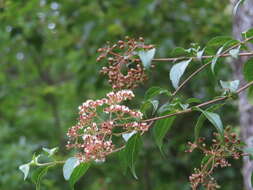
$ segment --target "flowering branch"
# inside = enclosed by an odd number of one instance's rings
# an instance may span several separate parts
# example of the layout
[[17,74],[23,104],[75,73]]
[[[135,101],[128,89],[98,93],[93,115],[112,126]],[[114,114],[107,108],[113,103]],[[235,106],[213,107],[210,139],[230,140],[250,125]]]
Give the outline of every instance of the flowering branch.
[[[125,147],[116,148],[112,141],[112,136],[119,136],[119,134],[124,135],[133,132],[144,132],[148,130],[150,126],[146,123],[141,121],[143,114],[139,111],[133,110],[126,106],[120,104],[126,100],[130,100],[135,97],[131,90],[120,90],[122,91],[108,93],[105,98],[98,100],[88,100],[82,104],[79,108],[79,119],[77,124],[71,127],[68,131],[67,135],[69,139],[67,146],[67,148],[74,148],[80,150],[76,156],[83,162],[87,162],[91,161],[102,162],[105,160],[106,156],[112,153],[120,150]],[[117,131],[115,134],[115,130]]]
[[205,156],[206,160],[202,161],[200,168],[195,168],[193,174],[189,178],[190,183],[193,190],[197,190],[202,184],[207,190],[212,189],[216,189],[220,188],[216,181],[212,176],[215,168],[222,168],[231,166],[227,159],[230,158],[237,160],[241,157],[246,155],[242,151],[242,145],[240,140],[237,134],[232,132],[229,127],[224,130],[224,134],[225,144],[221,139],[220,134],[216,133],[213,134],[215,138],[212,141],[211,145],[207,146],[205,142],[205,138],[199,138],[195,143],[188,142],[189,149],[185,151],[191,153],[195,149],[200,150]]
[[[160,58],[154,58],[155,50],[154,45],[146,45],[142,36],[137,40],[128,37],[113,44],[108,43],[105,47],[98,49],[99,55],[97,61],[106,60],[108,65],[102,68],[101,73],[107,75],[108,81],[112,86],[113,91],[106,94],[106,97],[98,100],[86,100],[79,108],[79,117],[76,124],[68,129],[67,135],[68,137],[67,149],[77,149],[77,154],[65,161],[56,161],[45,163],[39,163],[38,159],[40,155],[34,158],[30,163],[20,166],[20,170],[24,173],[26,178],[28,174],[30,165],[45,167],[53,166],[57,164],[64,164],[63,169],[64,176],[66,180],[70,180],[74,184],[77,179],[71,179],[72,172],[75,174],[81,168],[86,172],[91,162],[104,162],[107,156],[113,153],[118,152],[122,153],[124,158],[135,177],[134,164],[141,145],[141,140],[140,136],[147,132],[151,126],[155,121],[192,112],[198,108],[210,120],[217,129],[220,136],[213,140],[213,145],[208,149],[205,144],[195,133],[196,142],[189,144],[191,148],[189,152],[196,148],[202,151],[208,158],[207,162],[198,169],[196,169],[189,179],[193,190],[197,189],[201,184],[210,189],[214,189],[219,187],[211,176],[215,168],[220,167],[225,167],[230,165],[225,158],[230,157],[237,158],[247,155],[242,152],[240,143],[235,134],[231,133],[227,130],[223,133],[223,127],[218,114],[201,110],[200,108],[236,97],[242,92],[253,85],[252,76],[252,60],[245,64],[246,72],[245,79],[250,82],[237,89],[240,81],[224,82],[221,84],[224,89],[229,89],[228,93],[220,97],[210,100],[189,108],[185,108],[182,104],[175,99],[169,106],[175,108],[178,104],[184,109],[165,115],[147,119],[143,119],[143,113],[145,109],[149,109],[150,104],[156,109],[159,103],[156,101],[152,101],[152,97],[163,93],[167,95],[172,99],[191,79],[210,65],[216,62],[218,58],[232,56],[231,50],[236,50],[232,53],[238,56],[253,56],[253,52],[245,52],[239,53],[240,46],[248,42],[253,39],[253,35],[241,41],[221,52],[225,45],[219,49],[216,55],[209,55],[201,56],[201,59],[210,59],[195,71],[178,86],[180,79],[191,60],[200,60],[199,56],[194,57]],[[175,62],[182,61],[174,66],[171,70],[170,77],[176,90],[171,94],[166,90],[155,87],[151,88],[146,92],[145,99],[146,100],[140,110],[134,110],[123,104],[124,101],[133,99],[135,95],[132,90],[147,80],[146,70],[153,67],[152,62]],[[162,141],[168,129],[161,127],[156,127],[157,131],[155,136],[157,145],[161,148]],[[53,155],[54,150],[45,150],[49,155],[49,157]],[[162,125],[168,127],[167,123]],[[214,117],[217,122],[213,122]],[[73,170],[80,166],[78,170]],[[68,168],[72,168],[71,172]]]

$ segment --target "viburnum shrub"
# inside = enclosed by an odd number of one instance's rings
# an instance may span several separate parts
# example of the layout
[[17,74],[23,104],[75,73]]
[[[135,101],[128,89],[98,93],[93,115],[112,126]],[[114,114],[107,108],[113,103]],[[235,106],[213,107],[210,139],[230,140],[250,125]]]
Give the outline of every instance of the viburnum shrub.
[[[107,93],[103,98],[96,100],[88,100],[79,106],[79,116],[76,124],[69,128],[67,135],[66,149],[76,149],[76,154],[66,160],[60,161],[55,158],[56,148],[51,149],[43,148],[43,153],[34,156],[30,162],[19,167],[24,174],[24,180],[28,177],[30,166],[40,167],[32,174],[32,179],[39,190],[41,178],[47,173],[49,168],[59,164],[63,164],[63,174],[65,179],[69,181],[72,188],[91,166],[97,162],[105,162],[108,156],[113,153],[119,153],[121,158],[136,178],[135,165],[142,142],[142,136],[152,128],[154,139],[160,150],[162,151],[163,140],[170,127],[177,116],[198,111],[200,115],[194,128],[194,142],[188,142],[186,153],[190,153],[196,149],[203,153],[203,158],[198,168],[194,169],[192,174],[188,179],[193,190],[203,187],[209,190],[216,189],[220,187],[212,176],[216,168],[222,168],[231,166],[227,158],[239,160],[242,156],[251,156],[253,147],[246,147],[240,140],[237,134],[229,127],[224,129],[220,116],[215,111],[224,105],[225,100],[232,100],[237,98],[238,94],[253,85],[253,63],[252,52],[247,49],[247,43],[253,43],[253,28],[242,34],[243,40],[239,41],[229,37],[216,37],[208,42],[206,47],[202,48],[194,44],[190,49],[176,48],[169,58],[154,58],[156,49],[154,45],[145,44],[144,40],[141,36],[138,40],[128,37],[113,44],[108,43],[103,47],[98,49],[99,54],[97,61],[102,65],[101,73],[107,75],[109,83],[112,87],[112,91]],[[179,92],[186,86],[190,80],[196,77],[198,73],[210,68],[215,75],[215,67],[219,60],[226,62],[233,61],[241,56],[248,56],[249,58],[244,64],[243,74],[247,83],[240,85],[239,80],[229,81],[220,81],[220,85],[223,91],[219,96],[205,102],[195,98],[183,100],[178,97]],[[145,93],[143,101],[139,106],[139,110],[133,109],[126,104],[135,97],[133,90],[148,79],[148,75],[154,70],[156,62],[167,62],[173,64],[169,72],[170,79],[175,90],[171,91],[160,87],[151,87]],[[216,130],[211,141],[199,136],[206,119],[214,126]],[[188,66],[193,63],[201,65],[182,82],[180,80]],[[165,104],[159,103],[158,95],[163,94],[169,99]],[[41,163],[40,157],[46,154],[51,161]],[[172,55],[181,55],[176,58]],[[231,58],[224,61],[225,57]],[[149,113],[152,106],[152,114]]]

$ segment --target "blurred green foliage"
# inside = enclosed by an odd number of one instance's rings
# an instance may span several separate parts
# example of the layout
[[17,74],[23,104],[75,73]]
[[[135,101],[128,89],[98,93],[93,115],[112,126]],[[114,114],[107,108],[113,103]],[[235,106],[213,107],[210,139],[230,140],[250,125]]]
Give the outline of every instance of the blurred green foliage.
[[[65,134],[68,128],[75,123],[77,115],[77,108],[84,100],[103,96],[110,88],[103,76],[99,75],[99,70],[103,65],[96,63],[96,50],[108,41],[116,41],[127,35],[133,37],[143,36],[148,43],[156,44],[157,50],[156,57],[167,57],[171,49],[177,46],[188,48],[192,42],[202,45],[216,35],[231,35],[231,6],[228,1],[197,0],[193,1],[163,0],[77,0],[73,1],[31,0],[6,0],[0,2],[0,131],[0,142],[1,146],[0,161],[0,190],[13,190],[34,189],[29,180],[24,182],[22,174],[18,170],[19,165],[27,162],[31,159],[33,152],[39,152],[42,147],[51,147],[60,146],[60,153],[64,158],[71,154],[65,148],[66,138]],[[196,121],[196,114],[191,114],[178,118],[166,138],[165,155],[161,155],[150,134],[145,135],[144,148],[141,152],[141,160],[138,164],[136,170],[139,180],[135,180],[129,173],[124,175],[117,160],[117,156],[111,156],[107,163],[91,168],[78,184],[76,189],[96,190],[105,189],[116,190],[136,189],[159,190],[176,189],[185,190],[189,189],[188,177],[194,167],[198,166],[200,158],[198,153],[189,155],[184,152],[187,141],[193,139],[193,127]],[[207,99],[217,94],[210,82],[210,70],[199,75],[204,80],[195,80],[186,87],[182,96],[195,96]],[[169,79],[169,64],[159,63],[153,73],[148,83],[136,90],[138,103],[141,99],[146,89],[151,85],[156,85],[172,89]],[[239,161],[232,167],[219,172],[218,181],[222,186],[224,190],[240,189],[242,185]],[[58,167],[54,170],[50,169],[47,176],[42,182],[42,189],[59,190],[70,189],[62,177],[62,168]],[[237,121],[234,108],[227,106],[222,109],[228,114],[223,119],[231,124]],[[220,71],[221,79],[229,75],[228,69]],[[212,128],[207,128],[204,133],[208,137]],[[197,67],[197,65],[191,67],[189,71]]]

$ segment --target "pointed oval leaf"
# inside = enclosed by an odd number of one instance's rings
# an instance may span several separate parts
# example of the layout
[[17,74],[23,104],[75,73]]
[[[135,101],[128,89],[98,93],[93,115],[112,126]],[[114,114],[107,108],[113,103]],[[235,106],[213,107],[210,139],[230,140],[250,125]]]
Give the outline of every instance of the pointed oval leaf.
[[172,107],[171,109],[171,106],[169,102],[167,102],[162,105],[160,107],[157,111],[157,112],[159,115],[164,113],[165,112],[171,111]]
[[229,53],[233,58],[237,59],[240,51],[241,46],[240,46],[237,48],[233,49],[229,51]]
[[120,170],[121,169],[122,169],[124,176],[127,172],[127,167],[128,167],[125,151],[125,149],[120,150],[118,153],[117,153],[120,165],[119,163]]
[[167,94],[165,95],[170,96],[171,94],[168,90],[160,87],[152,87],[148,89],[145,94],[144,97],[145,100],[151,99],[158,95],[163,94]]
[[49,157],[53,156],[58,150],[58,147],[52,148],[53,149],[44,148],[43,146],[42,150],[47,153]]
[[239,84],[239,80],[229,81],[224,81],[220,80],[220,83],[223,89],[227,91],[234,92],[236,92],[237,88],[238,90]]
[[219,115],[215,113],[205,111],[204,114],[207,118],[216,128],[218,132],[222,135],[223,135],[223,125],[221,119]]
[[195,109],[201,112],[202,112],[202,113],[213,125],[221,136],[223,136],[224,131],[222,122],[220,116],[217,114],[209,111],[205,111],[200,108],[196,107],[195,108]]
[[133,130],[135,131],[133,131],[129,133],[122,134],[123,139],[127,142],[133,135],[137,133],[137,131]]
[[245,80],[250,81],[252,81],[253,79],[253,58],[250,58],[244,65],[243,72]]
[[32,180],[35,185],[36,185],[36,190],[40,190],[40,186],[42,178],[47,174],[49,168],[53,166],[45,166],[47,167],[42,167],[38,168],[35,172],[33,172],[32,176]]
[[214,69],[216,64],[219,57],[219,56],[223,50],[224,46],[223,46],[219,48],[217,52],[215,57],[212,59],[211,68],[211,69],[214,74]]
[[[205,51],[207,55],[214,55],[218,50],[218,49],[226,44],[231,41],[234,41],[232,37],[230,36],[218,36],[213,38],[207,43],[206,47],[206,51]],[[231,43],[228,44],[232,45]]]
[[250,87],[247,94],[247,97],[250,104],[253,105],[253,87]]
[[137,180],[138,178],[135,171],[135,166],[138,156],[142,143],[141,138],[139,133],[138,133],[134,135],[127,141],[127,143],[124,152],[126,158],[127,164],[129,167],[133,175]]
[[[175,117],[171,117],[163,119],[156,121],[156,122],[153,129],[153,133],[154,135],[155,141],[161,152],[162,152],[162,150],[163,140],[167,133],[171,127],[174,121]],[[172,112],[165,112],[160,116],[169,114]]]
[[[245,40],[253,37],[253,28],[250,28],[250,29],[242,33],[243,40],[244,38]],[[253,39],[252,39],[250,40],[248,41],[252,43],[253,43]]]
[[199,137],[201,129],[206,119],[207,118],[203,115],[205,114],[201,114],[198,118],[197,122],[194,128],[194,132],[195,140],[196,142]]
[[191,56],[191,54],[185,49],[181,47],[177,47],[173,49],[172,49],[169,54],[169,57],[174,57],[187,56]]
[[203,53],[204,55],[205,48],[203,49],[199,51],[198,51],[196,55],[198,60],[201,61],[202,59]]
[[172,84],[174,88],[178,88],[178,87],[180,80],[180,79],[184,73],[187,67],[191,61],[193,59],[188,59],[190,60],[180,62],[172,66],[171,70],[170,71],[170,79],[172,82]]
[[239,0],[234,7],[233,12],[234,17],[235,16],[239,7],[245,0]]
[[140,110],[145,116],[146,118],[146,112],[150,110],[152,111],[152,115],[153,114],[157,111],[159,105],[159,101],[157,100],[147,100],[143,102],[141,106]]
[[138,52],[138,54],[143,64],[144,68],[148,69],[151,65],[152,61],[152,60],[154,57],[156,49],[154,48],[147,51],[145,51],[143,50]]
[[[196,142],[199,137],[200,131],[206,119],[206,118],[203,113],[199,116],[199,117],[196,124],[194,128],[194,129],[195,140]],[[223,106],[225,104],[219,104],[211,106],[205,111],[211,111],[211,112],[216,110]]]
[[19,166],[19,171],[20,169],[23,173],[24,175],[24,179],[25,181],[29,173],[30,167],[30,163],[27,164],[24,164]]
[[150,103],[152,104],[153,108],[152,114],[153,113],[154,114],[158,108],[159,104],[159,101],[157,100],[151,100]]
[[86,173],[89,168],[91,164],[87,162],[83,162],[85,163],[80,163],[79,165],[75,167],[70,177],[69,182],[72,189],[74,189],[74,186],[79,179]]
[[202,101],[200,99],[196,98],[190,98],[186,100],[187,105],[188,104],[195,103],[200,103]]
[[67,159],[63,167],[63,175],[65,179],[65,180],[69,180],[71,176],[71,175],[74,170],[80,163],[79,159],[75,157],[70,157],[72,158]]

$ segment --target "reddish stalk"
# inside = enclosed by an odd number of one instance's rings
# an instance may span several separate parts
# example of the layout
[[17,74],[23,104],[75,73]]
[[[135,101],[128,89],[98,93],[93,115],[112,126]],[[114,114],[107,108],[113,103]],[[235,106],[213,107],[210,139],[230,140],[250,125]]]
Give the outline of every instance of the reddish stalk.
[[[142,121],[145,122],[151,122],[162,119],[167,118],[178,115],[183,115],[181,114],[189,113],[194,111],[192,106],[191,108],[189,108],[185,110],[177,112],[162,116],[155,117],[150,119],[144,120]],[[221,97],[211,100],[208,101],[197,105],[198,106],[193,106],[195,107],[199,107],[199,108],[212,104],[222,101],[226,100],[226,99],[230,98],[229,94],[228,96]],[[253,81],[250,82],[240,88],[236,91],[236,94],[238,94],[245,90],[251,86],[253,86]]]

